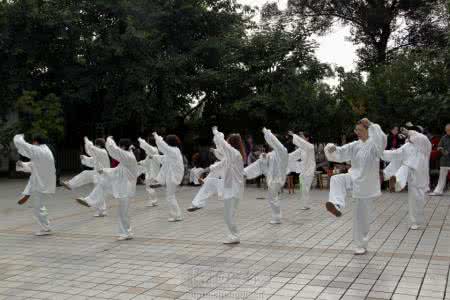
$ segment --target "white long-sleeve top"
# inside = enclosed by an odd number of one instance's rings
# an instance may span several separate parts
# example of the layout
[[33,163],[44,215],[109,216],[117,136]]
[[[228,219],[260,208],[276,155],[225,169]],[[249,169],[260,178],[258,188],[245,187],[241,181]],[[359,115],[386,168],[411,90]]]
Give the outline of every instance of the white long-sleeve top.
[[31,164],[27,164],[27,167],[31,168],[31,174],[29,180],[29,192],[37,192],[45,194],[54,194],[56,189],[56,174],[54,157],[51,151],[47,145],[33,145],[25,141],[23,133],[14,137],[13,141],[20,155],[30,158]]
[[386,146],[387,138],[381,128],[378,124],[371,124],[369,127],[369,138],[364,142],[360,140],[347,144],[341,147],[336,147],[336,151],[333,153],[329,153],[329,147],[333,144],[328,144],[325,148],[325,153],[329,161],[339,162],[340,163],[350,161],[351,163],[351,169],[349,170],[352,180],[352,194],[353,198],[371,198],[380,196],[381,192],[379,178],[379,162],[384,150]]
[[293,143],[297,146],[300,153],[300,173],[304,176],[309,177],[314,175],[316,168],[315,154],[314,149],[314,145],[310,143],[294,133],[293,138]]
[[428,138],[422,134],[411,130],[409,133],[409,141],[398,149],[392,150],[385,150],[383,153],[383,160],[390,162],[389,167],[391,174],[395,173],[398,168],[403,164],[409,168],[408,184],[412,185],[418,188],[429,190],[429,162],[432,146]]
[[156,178],[156,179],[160,184],[164,185],[168,183],[172,183],[178,185],[182,182],[184,174],[184,167],[183,158],[180,149],[177,147],[170,146],[165,142],[161,136],[155,134],[155,139],[158,150],[164,155],[155,155],[154,158],[160,161],[161,165],[160,171]]
[[87,138],[85,138],[85,149],[87,156],[83,155],[81,160],[82,164],[93,169],[98,171],[106,168],[110,168],[110,162],[109,158],[108,153],[105,149],[100,148],[96,146]]
[[222,170],[223,174],[223,199],[238,198],[242,199],[244,188],[244,163],[243,158],[240,152],[229,144],[225,139],[223,133],[216,130],[213,131],[214,137],[214,142],[218,150],[220,151],[222,158],[218,163],[213,164],[210,168],[211,172],[218,172],[218,170]]
[[271,131],[267,129],[263,129],[264,137],[267,143],[273,150],[266,155],[262,162],[266,164],[266,179],[268,185],[275,184],[284,184],[286,180],[286,177],[289,159],[288,151]]
[[117,146],[114,140],[110,136],[107,140],[105,145],[108,152],[111,157],[119,162],[118,166],[114,168],[105,168],[103,171],[107,179],[111,181],[112,189],[112,193],[115,198],[127,198],[135,196],[136,187],[136,183],[138,175],[138,168],[136,159],[134,153],[130,150],[126,151]]
[[141,149],[142,148],[145,152],[147,156],[144,160],[143,160],[138,163],[145,168],[145,173],[146,181],[156,180],[161,168],[161,164],[157,158],[153,158],[153,156],[159,155],[159,153],[157,147],[155,147],[147,143],[144,139],[140,138],[138,140]]

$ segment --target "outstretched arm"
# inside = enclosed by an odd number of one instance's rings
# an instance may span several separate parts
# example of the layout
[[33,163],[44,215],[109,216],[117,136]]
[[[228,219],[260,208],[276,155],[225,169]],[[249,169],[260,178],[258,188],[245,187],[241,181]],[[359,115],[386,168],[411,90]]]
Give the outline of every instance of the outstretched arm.
[[159,150],[160,151],[165,155],[166,155],[173,152],[173,150],[164,140],[164,139],[155,132],[154,131],[153,135],[155,139],[156,144]]
[[376,153],[379,158],[383,155],[383,151],[386,149],[387,141],[387,137],[378,124],[372,123],[371,124],[369,120],[369,127],[368,131],[369,135],[369,142],[371,142],[375,147]]
[[121,163],[127,159],[127,155],[128,155],[127,151],[124,150],[117,146],[115,142],[112,137],[108,137],[106,141],[106,142],[105,146],[110,156]]
[[308,150],[314,149],[314,145],[310,143],[296,134],[293,134],[292,132],[293,141],[294,145],[295,145],[300,148],[304,150]]
[[148,142],[141,138],[138,138],[138,140],[140,147],[141,148],[145,151],[147,155],[157,155],[158,153],[158,149],[155,147],[149,144]]
[[264,137],[266,141],[269,145],[272,148],[277,152],[286,152],[287,154],[287,150],[286,149],[274,134],[269,129],[263,128],[263,131]]
[[20,155],[24,156],[30,159],[32,159],[34,155],[34,148],[38,146],[36,146],[26,142],[23,134],[19,134],[15,136],[14,135],[13,141]]

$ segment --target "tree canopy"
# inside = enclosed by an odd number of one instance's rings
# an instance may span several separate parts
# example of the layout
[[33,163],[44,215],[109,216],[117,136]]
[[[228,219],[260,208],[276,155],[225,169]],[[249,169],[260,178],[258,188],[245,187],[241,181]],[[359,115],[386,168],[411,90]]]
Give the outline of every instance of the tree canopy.
[[[373,1],[289,0],[288,10],[282,11],[274,4],[266,4],[261,11],[261,23],[254,23],[254,17],[258,12],[233,0],[12,0],[0,2],[0,106],[0,127],[10,112],[20,115],[18,127],[28,132],[40,131],[69,146],[78,144],[82,136],[108,134],[135,137],[157,129],[188,135],[193,131],[209,136],[209,126],[218,124],[227,131],[256,132],[264,125],[280,131],[294,129],[310,131],[320,140],[336,139],[339,135],[349,132],[354,121],[361,116],[368,116],[386,125],[408,120],[417,121],[437,132],[448,121],[450,52],[448,38],[448,8],[444,0],[418,1],[395,0]],[[336,21],[351,26],[351,40],[359,45],[357,70],[347,73],[341,68],[334,69],[318,60],[315,54],[314,34],[325,34]],[[335,87],[328,86],[324,80],[335,75],[340,83]],[[5,131],[11,133],[11,126],[3,126]]]

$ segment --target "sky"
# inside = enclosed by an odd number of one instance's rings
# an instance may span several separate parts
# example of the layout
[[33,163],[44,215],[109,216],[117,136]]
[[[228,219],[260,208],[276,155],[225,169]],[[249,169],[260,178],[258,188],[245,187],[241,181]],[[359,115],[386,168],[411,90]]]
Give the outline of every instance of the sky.
[[[345,40],[346,37],[350,35],[350,31],[348,27],[335,26],[331,32],[324,36],[318,37],[316,39],[319,44],[316,54],[320,61],[334,65],[342,66],[347,71],[354,70],[356,63],[356,47],[350,42]],[[286,8],[287,0],[238,0],[239,3],[248,5],[261,7],[267,2],[277,2],[280,8],[282,9]]]

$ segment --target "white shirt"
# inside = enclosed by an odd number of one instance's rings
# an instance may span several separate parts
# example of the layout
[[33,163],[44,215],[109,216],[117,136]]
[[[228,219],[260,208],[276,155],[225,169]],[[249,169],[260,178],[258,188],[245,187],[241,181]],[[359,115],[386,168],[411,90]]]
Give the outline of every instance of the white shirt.
[[155,147],[149,144],[144,140],[140,138],[138,140],[140,144],[140,148],[142,148],[145,152],[147,156],[144,160],[140,161],[139,164],[144,167],[145,175],[147,183],[148,182],[152,180],[156,180],[161,168],[160,162],[155,158],[149,158],[159,154],[158,149]]
[[182,182],[184,175],[184,167],[183,158],[180,149],[177,147],[170,146],[165,142],[161,136],[155,134],[155,139],[157,146],[159,150],[164,155],[155,155],[154,158],[160,161],[161,165],[160,171],[156,179],[160,184],[164,185],[170,183],[178,185]]
[[110,168],[110,162],[109,158],[108,153],[105,149],[100,148],[94,145],[89,139],[85,138],[85,149],[86,153],[90,156],[85,156],[83,155],[81,160],[82,164],[93,169],[98,171],[106,168]]
[[314,145],[310,143],[294,133],[293,138],[293,142],[298,148],[294,153],[299,149],[300,159],[301,159],[300,166],[300,174],[306,177],[313,176],[315,172],[316,168],[315,154],[314,149]]
[[243,158],[240,152],[229,144],[224,138],[224,134],[216,130],[213,132],[214,136],[214,141],[221,157],[221,161],[210,166],[210,170],[215,173],[218,172],[223,174],[223,199],[237,198],[242,199],[244,188],[244,163]]
[[31,169],[31,175],[29,179],[28,188],[30,193],[35,192],[46,194],[54,194],[56,189],[56,174],[54,158],[51,151],[47,145],[33,145],[26,142],[22,133],[14,137],[13,141],[20,154],[30,159],[31,163],[26,165]]
[[119,162],[118,166],[114,168],[110,168],[102,169],[107,179],[111,181],[112,189],[112,193],[115,198],[126,198],[133,197],[135,194],[137,177],[138,175],[137,162],[135,156],[131,150],[126,151],[118,147],[112,138],[108,138],[105,145],[108,152],[111,157]]
[[[386,161],[391,162],[388,167],[395,164],[397,168],[403,165],[407,166],[410,170],[408,178],[408,184],[412,185],[418,188],[422,188],[428,191],[429,189],[429,162],[432,146],[428,138],[424,135],[418,132],[410,130],[409,133],[409,141],[397,150],[387,150],[383,152],[383,159]],[[393,173],[397,170],[390,170]]]
[[289,158],[287,150],[270,130],[264,129],[263,131],[265,139],[267,143],[273,150],[267,154],[262,154],[259,159],[244,169],[244,173],[248,179],[255,178],[263,174],[266,176],[266,180],[268,185],[277,184],[284,184],[286,180],[286,176],[288,168]]
[[325,153],[329,161],[339,162],[340,163],[350,161],[351,163],[351,169],[349,170],[352,180],[352,194],[353,198],[371,198],[381,196],[379,169],[379,163],[386,145],[387,138],[386,136],[378,124],[372,124],[369,127],[369,138],[364,142],[360,140],[347,144],[341,147],[336,147],[336,151],[333,153],[329,153],[329,147],[333,144],[328,144],[325,148]]

